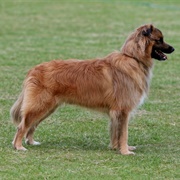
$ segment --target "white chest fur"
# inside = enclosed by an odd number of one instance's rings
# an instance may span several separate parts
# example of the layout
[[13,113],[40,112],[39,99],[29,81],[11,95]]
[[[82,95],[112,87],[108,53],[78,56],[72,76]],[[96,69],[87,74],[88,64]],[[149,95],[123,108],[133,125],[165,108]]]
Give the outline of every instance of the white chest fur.
[[139,101],[139,105],[137,106],[140,106],[144,103],[145,99],[147,96],[148,91],[151,79],[153,75],[152,72],[153,66],[151,70],[150,68],[149,75],[148,75],[146,80],[147,82],[147,92],[144,92],[141,97]]
[[141,106],[144,102],[145,98],[147,97],[146,93],[143,93],[143,94],[140,99],[138,107],[139,106]]

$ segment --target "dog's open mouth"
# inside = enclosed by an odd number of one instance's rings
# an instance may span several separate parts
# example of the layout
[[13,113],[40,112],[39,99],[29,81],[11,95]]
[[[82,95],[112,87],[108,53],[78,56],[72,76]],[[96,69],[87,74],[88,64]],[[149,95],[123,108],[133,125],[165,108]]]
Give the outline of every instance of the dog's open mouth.
[[162,60],[166,60],[167,58],[167,57],[163,52],[159,50],[155,50],[155,52],[161,59]]
[[171,46],[167,46],[167,48],[161,48],[153,47],[152,50],[151,57],[158,60],[163,61],[164,61],[168,58],[167,57],[164,53],[168,54],[172,53],[175,49]]
[[151,55],[152,58],[163,61],[167,59],[167,57],[161,50],[153,49]]

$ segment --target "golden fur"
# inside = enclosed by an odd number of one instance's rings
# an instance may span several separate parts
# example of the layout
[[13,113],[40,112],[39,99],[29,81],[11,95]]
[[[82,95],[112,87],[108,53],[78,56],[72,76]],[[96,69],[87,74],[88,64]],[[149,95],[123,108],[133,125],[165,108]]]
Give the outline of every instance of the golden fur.
[[156,42],[150,39],[145,33],[151,31],[151,37],[159,39],[163,34],[151,25],[144,25],[139,28],[129,36],[121,50],[121,52],[114,52],[103,58],[83,61],[79,60],[57,60],[46,62],[36,66],[29,71],[23,85],[23,89],[18,99],[11,109],[11,116],[14,122],[18,125],[17,132],[14,138],[13,143],[14,148],[18,150],[26,150],[22,145],[22,140],[25,135],[26,143],[35,145],[40,143],[34,141],[33,136],[34,131],[38,124],[55,110],[60,104],[65,103],[75,104],[102,111],[108,114],[111,119],[110,132],[112,149],[118,149],[121,154],[135,154],[131,151],[136,148],[128,145],[128,122],[132,111],[138,107],[148,92],[151,73],[153,66],[153,61],[151,55],[152,49]]

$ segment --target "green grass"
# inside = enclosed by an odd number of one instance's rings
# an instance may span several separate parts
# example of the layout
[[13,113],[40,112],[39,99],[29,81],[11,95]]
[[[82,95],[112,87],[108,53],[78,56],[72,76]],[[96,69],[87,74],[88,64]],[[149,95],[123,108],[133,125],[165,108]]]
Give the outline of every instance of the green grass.
[[[124,1],[106,0],[100,0],[97,2],[91,0],[83,1],[78,0],[66,1],[24,1],[20,0],[14,1],[8,1],[0,0],[0,121],[0,179],[4,180],[27,179],[115,179],[180,179],[179,168],[179,142],[180,92],[180,54],[179,33],[180,25],[179,21],[180,13],[180,0],[159,1],[151,0],[145,2],[140,0],[134,1],[128,0]],[[129,141],[131,145],[137,145],[136,156],[124,156],[120,155],[114,151],[109,150],[108,118],[98,113],[74,106],[66,105],[49,117],[40,125],[35,134],[37,140],[41,142],[41,145],[36,147],[28,146],[28,152],[20,152],[13,150],[11,143],[16,129],[10,120],[9,113],[10,108],[16,99],[21,89],[21,85],[27,71],[33,66],[42,62],[60,58],[66,59],[70,58],[85,59],[97,57],[102,57],[115,50],[119,49],[130,32],[137,27],[146,23],[152,23],[163,31],[166,41],[175,47],[176,51],[172,54],[166,62],[161,62],[155,61],[154,75],[152,81],[149,97],[130,123],[129,130]]]

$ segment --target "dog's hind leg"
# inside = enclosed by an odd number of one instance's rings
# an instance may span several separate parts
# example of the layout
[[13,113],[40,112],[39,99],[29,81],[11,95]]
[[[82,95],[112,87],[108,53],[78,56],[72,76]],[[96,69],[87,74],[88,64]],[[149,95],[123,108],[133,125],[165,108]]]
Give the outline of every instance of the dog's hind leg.
[[40,143],[33,140],[33,134],[35,130],[35,128],[40,122],[42,120],[46,117],[47,117],[47,113],[49,115],[47,112],[47,111],[46,107],[45,109],[37,110],[31,110],[24,115],[21,122],[18,127],[17,130],[16,134],[13,141],[13,145],[15,149],[20,150],[25,150],[27,149],[22,146],[22,140],[25,135],[26,137],[26,143],[30,144],[37,145]]
[[26,127],[25,129],[23,123],[24,121],[23,119],[17,128],[17,131],[14,138],[12,143],[14,148],[18,150],[22,150],[25,151],[26,149],[26,148],[22,146],[22,139],[24,135],[26,132]]
[[21,114],[22,120],[18,127],[16,134],[13,141],[13,145],[15,149],[20,150],[26,150],[22,145],[22,140],[25,135],[26,137],[26,142],[29,144],[39,144],[38,142],[34,141],[33,136],[34,130],[35,132],[35,127],[45,118],[50,114],[51,114],[57,105],[56,99],[54,98],[52,94],[48,93],[46,90],[40,91],[37,95],[38,89],[32,89],[31,87],[30,91],[26,90],[26,94],[23,96],[25,97],[23,101]]
[[25,137],[25,143],[29,145],[40,145],[41,143],[37,141],[34,140],[33,137],[34,132],[37,127],[37,125],[33,125],[28,131]]
[[47,114],[34,125],[29,129],[25,137],[25,140],[26,144],[31,145],[40,145],[41,143],[34,140],[33,136],[35,131],[37,127],[40,123],[42,121],[47,117],[54,112],[57,107],[56,105],[54,108],[53,106],[53,109],[49,111],[48,112]]
[[37,122],[44,113],[43,111],[39,112],[40,111],[32,111],[32,110],[27,113],[23,115],[22,120],[17,129],[17,131],[14,138],[13,143],[14,148],[18,150],[25,150],[27,149],[22,146],[22,140],[25,135],[26,134],[27,134],[30,129],[34,126],[35,122]]

